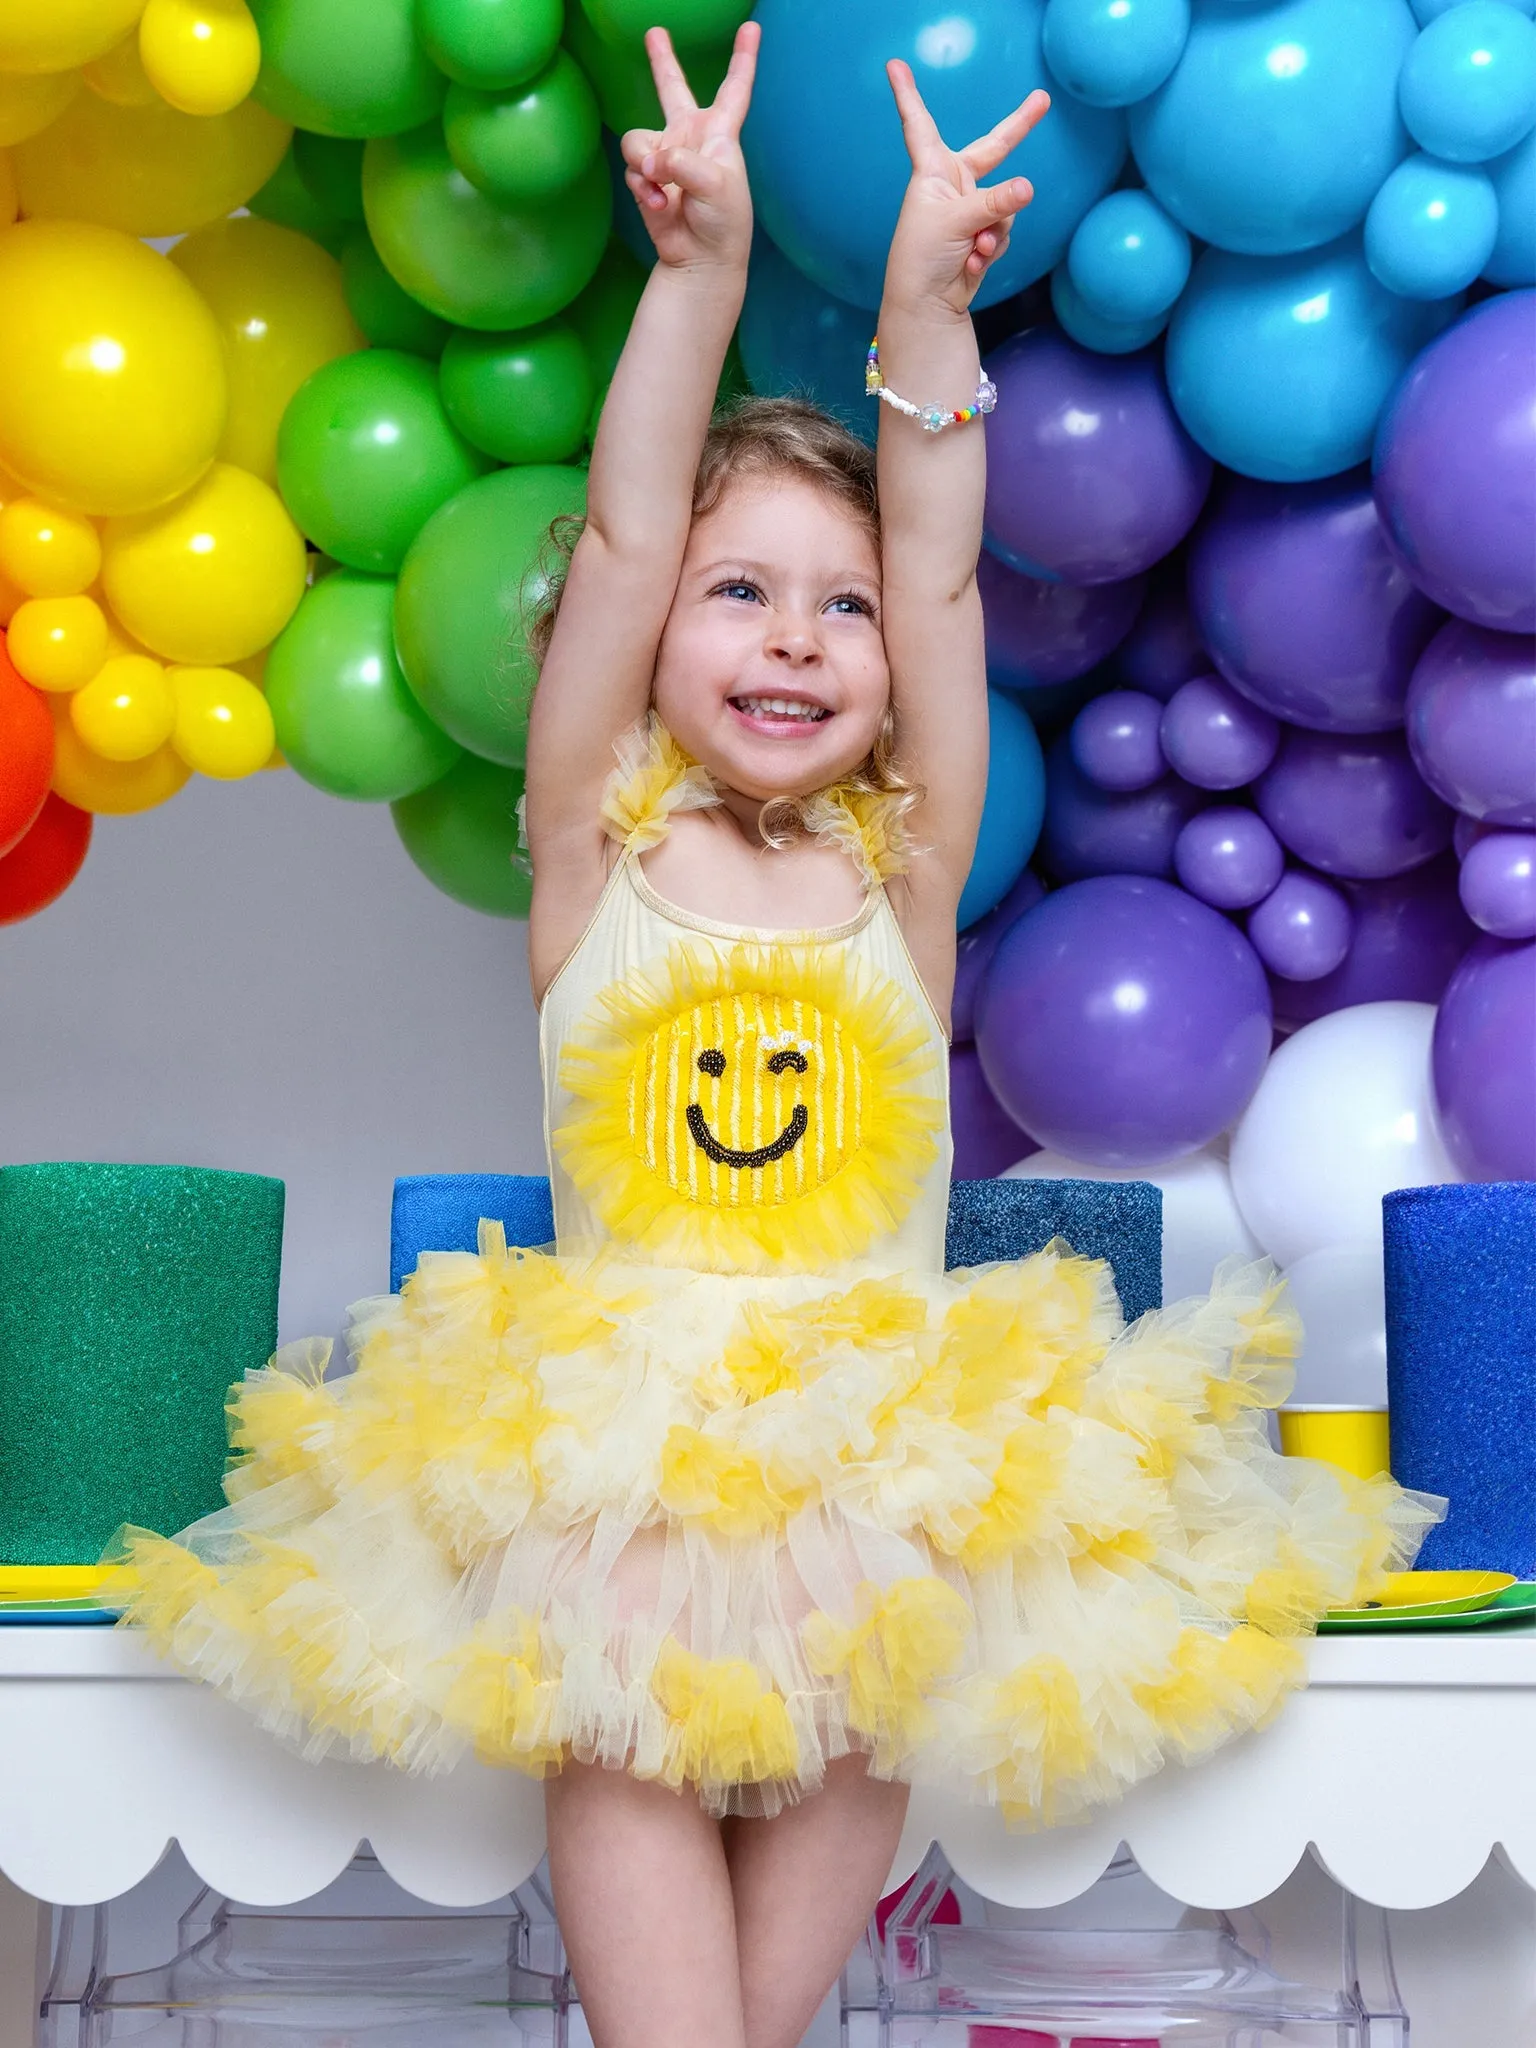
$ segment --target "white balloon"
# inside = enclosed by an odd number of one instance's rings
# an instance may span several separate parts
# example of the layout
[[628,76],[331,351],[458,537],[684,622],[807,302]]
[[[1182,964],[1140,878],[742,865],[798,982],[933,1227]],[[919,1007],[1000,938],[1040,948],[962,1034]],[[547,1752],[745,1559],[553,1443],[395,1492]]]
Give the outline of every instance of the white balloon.
[[1039,1151],[1010,1168],[1003,1177],[1060,1178],[1123,1182],[1142,1180],[1158,1185],[1163,1195],[1162,1284],[1165,1303],[1208,1291],[1215,1266],[1235,1251],[1256,1258],[1261,1250],[1245,1224],[1233,1197],[1229,1175],[1219,1144],[1157,1168],[1117,1168],[1077,1162],[1051,1151]]
[[1387,1357],[1382,1249],[1378,1244],[1332,1246],[1308,1254],[1286,1270],[1287,1301],[1300,1317],[1305,1331],[1292,1401],[1297,1404],[1371,1408],[1387,1403]]
[[1392,1189],[1462,1180],[1444,1147],[1436,1123],[1430,1072],[1430,1044],[1435,1014],[1433,1005],[1384,1001],[1339,1010],[1299,1029],[1276,1050],[1231,1140],[1232,1189],[1247,1224],[1264,1249],[1284,1268],[1326,1246],[1382,1243],[1381,1198]]

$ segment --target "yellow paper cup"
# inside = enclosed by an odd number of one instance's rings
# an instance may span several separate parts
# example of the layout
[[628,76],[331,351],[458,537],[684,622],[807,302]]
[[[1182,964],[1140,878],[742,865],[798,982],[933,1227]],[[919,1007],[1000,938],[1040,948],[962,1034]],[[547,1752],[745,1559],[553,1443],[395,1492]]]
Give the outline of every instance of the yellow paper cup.
[[1280,1446],[1286,1455],[1308,1457],[1332,1464],[1362,1479],[1390,1471],[1389,1415],[1385,1407],[1362,1409],[1328,1406],[1292,1406],[1279,1409]]

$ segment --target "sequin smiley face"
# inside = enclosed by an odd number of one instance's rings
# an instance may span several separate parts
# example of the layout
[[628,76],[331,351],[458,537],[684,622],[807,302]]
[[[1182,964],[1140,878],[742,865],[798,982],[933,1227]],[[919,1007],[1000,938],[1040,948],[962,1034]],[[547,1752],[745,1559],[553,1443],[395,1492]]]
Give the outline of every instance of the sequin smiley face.
[[717,1270],[808,1269],[860,1253],[901,1220],[936,1149],[941,1097],[932,1037],[911,997],[892,981],[852,973],[842,961],[805,948],[740,946],[723,955],[680,946],[655,968],[626,978],[600,997],[600,1019],[566,1048],[560,1076],[572,1099],[570,1113],[553,1135],[562,1163],[611,1234],[658,1258]]

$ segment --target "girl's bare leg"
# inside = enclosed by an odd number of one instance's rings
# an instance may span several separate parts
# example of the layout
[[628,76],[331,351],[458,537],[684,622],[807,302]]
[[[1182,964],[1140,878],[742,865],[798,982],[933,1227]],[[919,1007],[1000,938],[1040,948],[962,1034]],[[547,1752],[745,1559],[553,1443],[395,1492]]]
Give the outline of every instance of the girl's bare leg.
[[595,2048],[676,2048],[684,2042],[710,2048],[745,2048],[731,1885],[718,1823],[703,1812],[695,1797],[598,1767],[569,1763],[545,1787],[551,1876],[559,1923]]
[[906,1812],[908,1787],[869,1778],[864,1757],[848,1756],[829,1765],[822,1791],[769,1820],[734,1818],[723,1825],[733,1894],[746,2048],[796,2048],[878,1902],[894,1856]]

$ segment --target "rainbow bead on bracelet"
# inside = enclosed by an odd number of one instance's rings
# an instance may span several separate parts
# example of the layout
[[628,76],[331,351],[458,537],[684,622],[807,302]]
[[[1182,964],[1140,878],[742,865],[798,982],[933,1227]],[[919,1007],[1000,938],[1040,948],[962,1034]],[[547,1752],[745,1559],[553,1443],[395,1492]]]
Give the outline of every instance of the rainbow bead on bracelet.
[[974,404],[953,410],[934,405],[919,405],[898,395],[885,383],[879,362],[879,340],[877,335],[871,342],[866,359],[866,395],[876,397],[897,411],[920,422],[925,431],[937,433],[951,426],[961,426],[994,410],[999,396],[995,384],[984,374],[977,388]]

